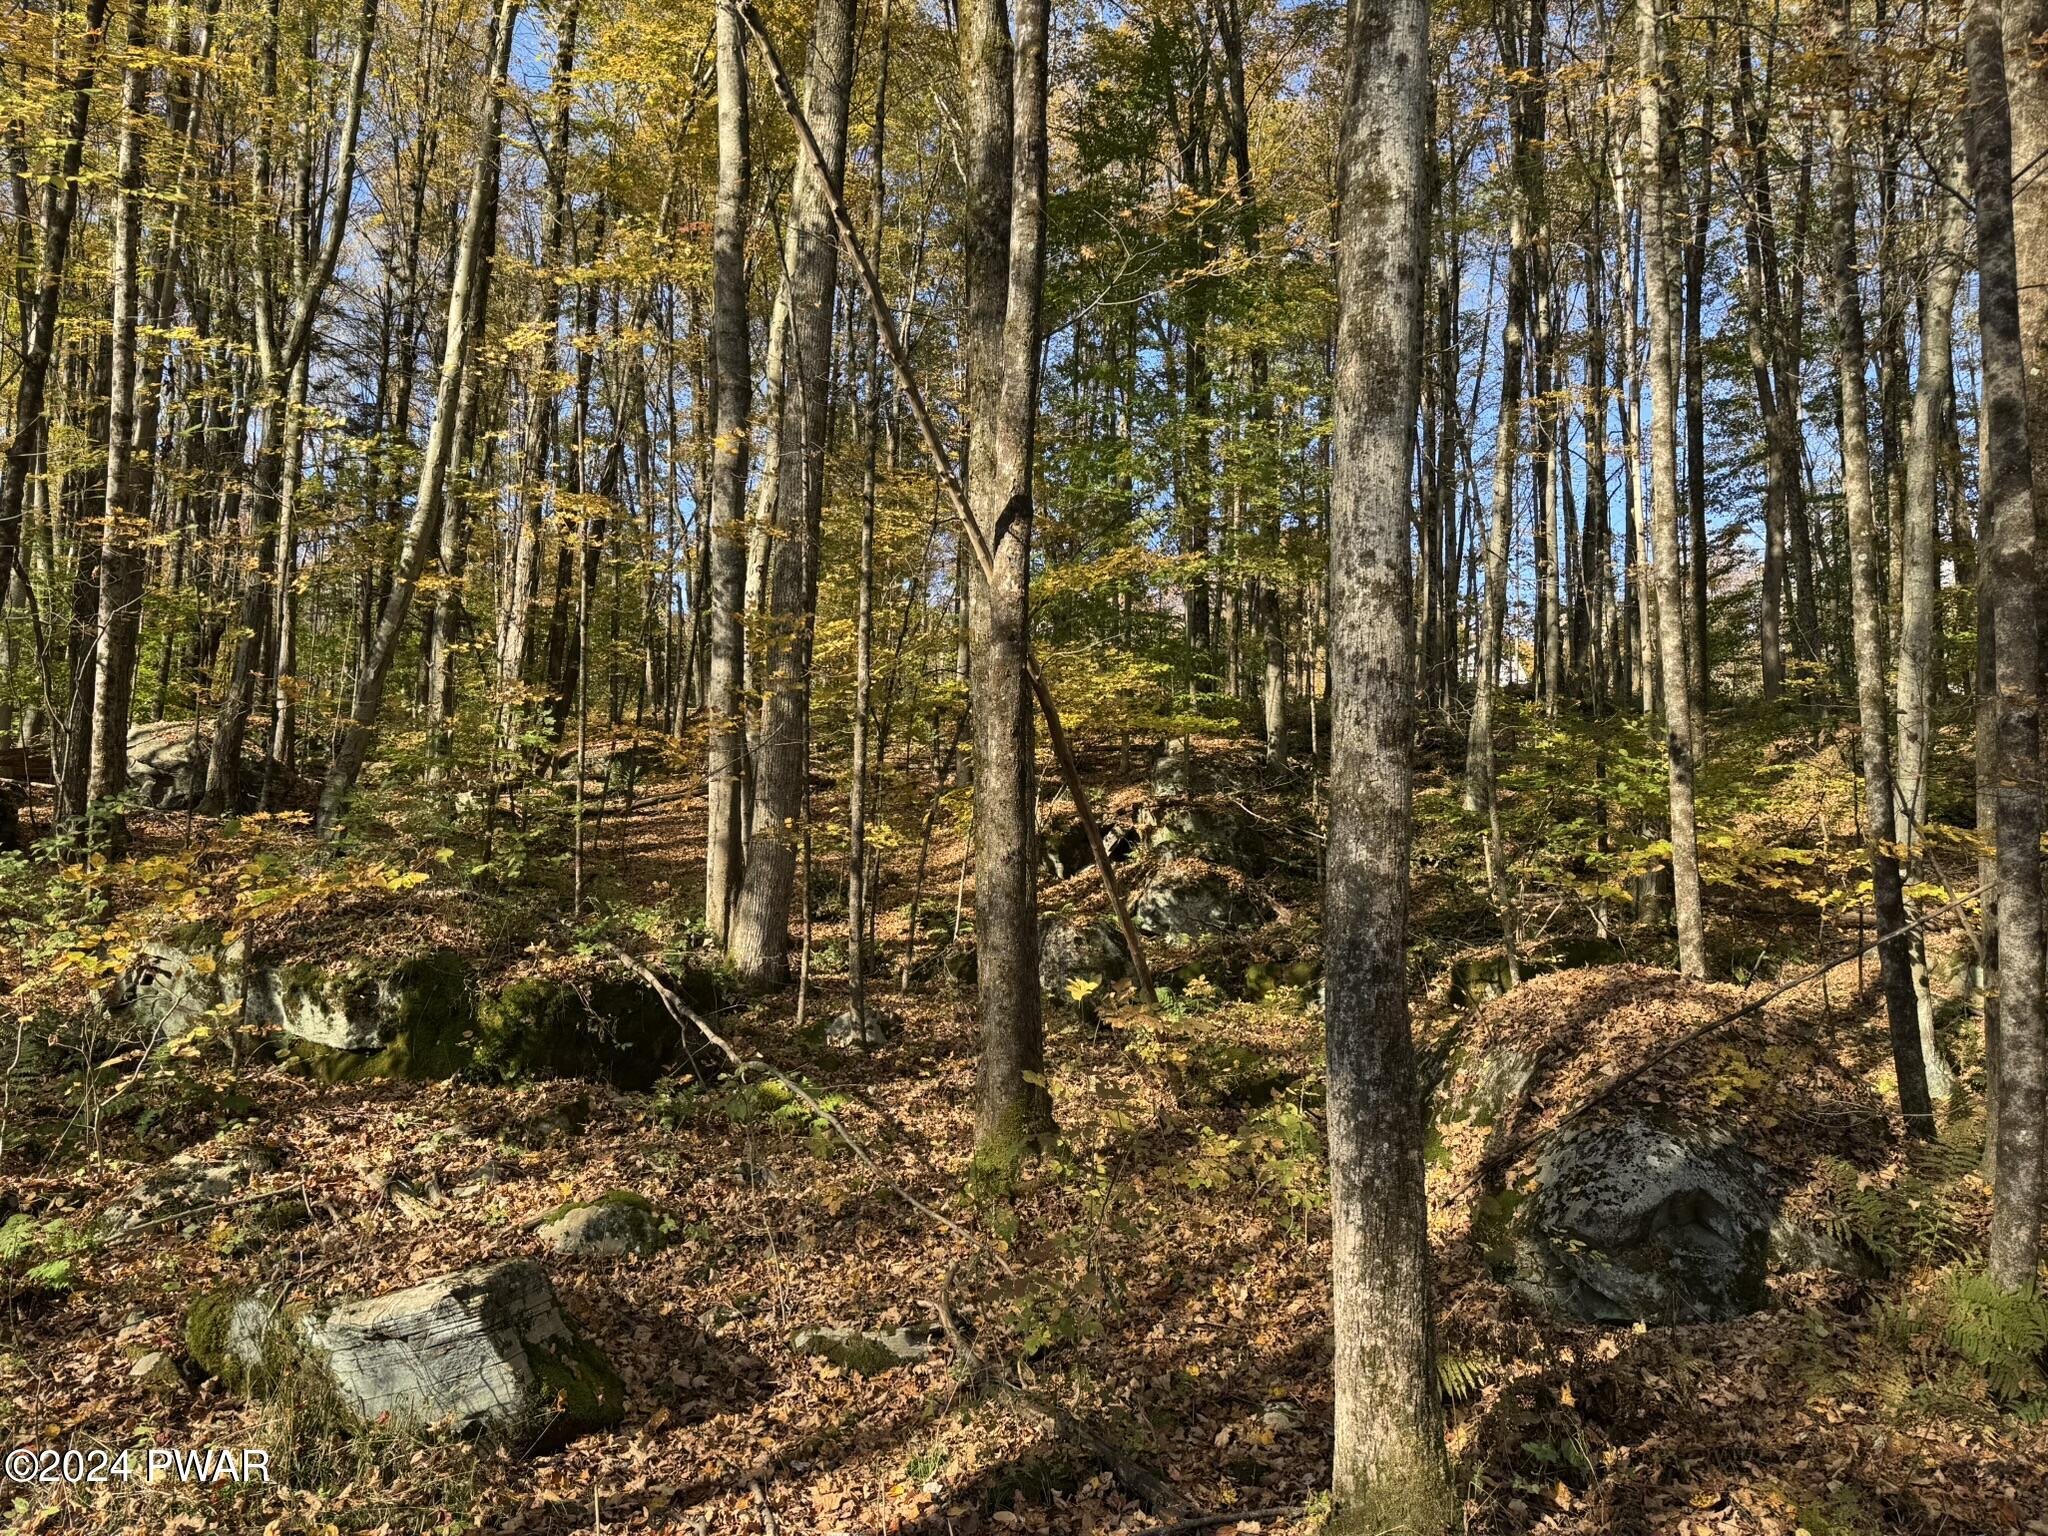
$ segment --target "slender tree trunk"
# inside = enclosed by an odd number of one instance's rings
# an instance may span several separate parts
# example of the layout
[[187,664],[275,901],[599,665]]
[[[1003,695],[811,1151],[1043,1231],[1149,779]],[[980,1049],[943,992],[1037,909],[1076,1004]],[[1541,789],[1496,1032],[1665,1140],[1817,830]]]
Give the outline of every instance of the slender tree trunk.
[[1679,558],[1674,294],[1663,154],[1665,61],[1661,0],[1637,0],[1643,81],[1641,99],[1642,234],[1648,302],[1651,406],[1651,560],[1656,589],[1659,661],[1663,685],[1675,915],[1680,969],[1687,976],[1704,977],[1707,963],[1695,824],[1694,775],[1698,751],[1693,732],[1694,702],[1685,656],[1684,609]]
[[532,610],[538,588],[543,540],[542,510],[547,494],[545,483],[555,438],[559,336],[562,308],[562,270],[568,234],[567,179],[572,127],[573,81],[580,17],[580,0],[570,0],[560,21],[550,93],[552,105],[537,312],[539,343],[526,398],[523,460],[515,492],[518,517],[500,617],[496,660],[500,697],[498,733],[501,751],[511,757],[518,752],[526,720],[525,675],[531,638]]
[[[1902,861],[1910,861],[1922,838],[1927,818],[1934,651],[1940,576],[1937,543],[1937,466],[1946,450],[1946,424],[1951,418],[1953,310],[1964,264],[1965,210],[1959,198],[1937,190],[1938,209],[1921,325],[1921,346],[1902,486],[1902,548],[1894,553],[1902,574],[1895,689],[1898,723],[1897,784],[1898,844]],[[1918,1029],[1930,1094],[1946,1100],[1952,1092],[1951,1078],[1938,1050],[1922,935],[1917,931],[1909,940]],[[1961,187],[1968,171],[1958,163],[1948,181]]]
[[832,186],[823,186],[814,167],[800,157],[792,191],[787,274],[790,389],[778,446],[783,463],[778,477],[763,629],[765,654],[755,676],[764,698],[762,741],[754,756],[755,798],[744,870],[728,935],[727,955],[738,973],[756,983],[781,983],[788,975],[789,919],[806,774],[804,744],[810,693],[804,665],[816,580],[815,528],[822,500],[838,255],[830,204],[843,175],[852,66],[852,0],[822,0],[815,13],[807,70],[805,109],[825,158]]
[[[848,922],[849,989],[852,1011],[864,1024],[866,1017],[866,953],[868,922],[866,824],[870,716],[873,679],[872,642],[874,595],[874,551],[880,426],[881,376],[877,319],[867,313],[863,341],[864,398],[862,405],[863,484],[857,579],[854,694],[849,803]],[[874,178],[870,249],[880,253],[886,193],[885,158],[890,51],[890,3],[884,0],[880,17],[875,113],[870,144],[871,172]]]
[[28,480],[37,456],[44,451],[47,433],[44,410],[70,239],[79,200],[80,175],[98,54],[109,0],[87,0],[83,21],[86,52],[65,84],[69,94],[62,143],[53,174],[44,187],[41,207],[42,251],[24,327],[25,343],[16,384],[13,430],[0,471],[0,592],[12,585],[19,562],[21,528]]
[[1422,1107],[1415,1083],[1406,982],[1411,806],[1408,516],[1414,426],[1419,396],[1426,128],[1430,105],[1427,7],[1419,0],[1354,0],[1350,15],[1339,153],[1338,336],[1335,374],[1329,568],[1332,740],[1325,922],[1336,1405],[1332,1475],[1333,1531],[1437,1536],[1450,1530],[1458,1509],[1450,1489],[1434,1349],[1435,1323],[1424,1183]]
[[741,695],[746,556],[746,490],[751,387],[745,246],[750,177],[746,37],[734,0],[718,0],[718,181],[714,223],[713,284],[713,336],[716,423],[706,527],[710,659],[706,697],[709,728],[706,925],[715,942],[724,945],[741,872],[742,774],[746,735]]
[[[138,376],[137,331],[142,231],[143,140],[151,69],[147,53],[150,41],[148,0],[129,0],[110,274],[112,301],[107,457],[99,578],[98,635],[88,802],[95,807],[121,796],[127,785],[127,742],[137,658],[144,571],[142,549],[148,509],[135,504],[136,397]],[[107,827],[110,852],[125,847],[125,825],[114,821]]]

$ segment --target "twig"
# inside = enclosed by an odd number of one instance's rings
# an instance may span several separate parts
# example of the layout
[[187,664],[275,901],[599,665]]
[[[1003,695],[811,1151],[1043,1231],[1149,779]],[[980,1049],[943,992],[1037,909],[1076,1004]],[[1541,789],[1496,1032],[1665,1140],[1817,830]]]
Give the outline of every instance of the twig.
[[750,1481],[750,1488],[756,1499],[761,1515],[765,1536],[779,1536],[779,1522],[768,1502],[759,1480]]
[[981,1238],[910,1193],[903,1185],[882,1169],[859,1140],[795,1079],[763,1058],[744,1058],[705,1019],[647,966],[615,944],[608,947],[619,960],[653,988],[676,1021],[693,1026],[730,1061],[740,1074],[759,1069],[776,1079],[835,1132],[872,1176],[900,1199],[962,1241],[986,1251],[1007,1276],[1015,1273],[1011,1264]]

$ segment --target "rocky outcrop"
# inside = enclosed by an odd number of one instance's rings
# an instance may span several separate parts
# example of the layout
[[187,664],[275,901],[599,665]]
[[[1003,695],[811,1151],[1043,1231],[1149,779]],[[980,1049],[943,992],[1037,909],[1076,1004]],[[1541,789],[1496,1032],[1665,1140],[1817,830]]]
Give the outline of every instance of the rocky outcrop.
[[1533,1192],[1516,1208],[1514,1226],[1516,1287],[1546,1309],[1589,1322],[1699,1323],[1729,1321],[1762,1307],[1780,1201],[1769,1165],[1729,1141],[1700,1130],[1627,1115],[1609,1121],[1567,1127],[1544,1144],[1537,1158]]
[[1769,1305],[1771,1275],[1823,1268],[1860,1272],[1864,1263],[1829,1236],[1816,1203],[1827,1183],[1822,1159],[1875,1168],[1885,1160],[1891,1133],[1883,1109],[1857,1074],[1817,1045],[1817,1025],[1788,1002],[1745,1013],[1743,993],[1641,967],[1567,971],[1525,983],[1467,1016],[1462,1039],[1423,1056],[1426,1077],[1433,1077],[1431,1159],[1450,1173],[1432,1192],[1454,1191],[1475,1243],[1499,1276],[1542,1310],[1589,1323],[1689,1324],[1727,1321]]
[[1142,891],[1131,909],[1134,923],[1144,934],[1169,942],[1185,942],[1260,926],[1273,918],[1273,908],[1240,879],[1218,869],[1183,871],[1170,867]]
[[232,1389],[254,1396],[287,1397],[316,1420],[349,1430],[381,1422],[412,1429],[493,1434],[520,1448],[620,1421],[623,1385],[605,1358],[565,1317],[545,1272],[528,1261],[509,1261],[436,1278],[406,1289],[314,1311],[279,1306],[273,1298],[231,1291],[213,1292],[191,1307],[185,1337],[194,1360]]
[[373,961],[327,965],[306,961],[252,967],[248,1009],[251,1022],[278,1029],[287,1047],[325,1081],[343,1081],[394,1076],[433,1080],[456,1076],[471,1065],[477,1054],[477,1006],[473,977],[460,954],[435,948],[394,961]]
[[837,1050],[866,1051],[878,1050],[889,1044],[894,1034],[892,1022],[887,1015],[870,1005],[863,1013],[848,1008],[835,1014],[828,1024],[824,1036],[826,1045]]

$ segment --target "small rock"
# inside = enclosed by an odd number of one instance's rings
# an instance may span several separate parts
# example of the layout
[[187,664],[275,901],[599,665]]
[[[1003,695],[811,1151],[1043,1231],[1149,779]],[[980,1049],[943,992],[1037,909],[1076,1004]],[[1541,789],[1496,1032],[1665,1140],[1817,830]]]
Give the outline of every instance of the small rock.
[[150,1351],[136,1357],[130,1365],[130,1380],[147,1391],[163,1395],[176,1395],[184,1393],[188,1387],[184,1374],[175,1361],[163,1351]]
[[881,1048],[890,1042],[892,1034],[887,1017],[877,1010],[869,1009],[864,1017],[850,1008],[836,1014],[829,1023],[825,1035],[825,1043],[832,1048],[844,1050],[872,1050]]
[[567,1256],[595,1258],[620,1256],[629,1253],[647,1256],[664,1247],[664,1236],[651,1203],[633,1191],[614,1190],[594,1201],[568,1203],[545,1215],[537,1229],[537,1237],[552,1251]]
[[857,1375],[868,1376],[926,1360],[933,1350],[929,1338],[906,1329],[879,1331],[825,1328],[801,1330],[791,1339],[792,1348],[798,1353],[816,1356]]

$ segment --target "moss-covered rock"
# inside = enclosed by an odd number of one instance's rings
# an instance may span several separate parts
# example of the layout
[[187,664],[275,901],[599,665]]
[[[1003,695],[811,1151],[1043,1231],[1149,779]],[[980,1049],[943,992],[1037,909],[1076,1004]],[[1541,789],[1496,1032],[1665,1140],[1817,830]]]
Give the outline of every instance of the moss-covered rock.
[[258,1021],[273,1024],[284,1034],[286,1047],[326,1082],[388,1077],[440,1080],[463,1074],[476,1058],[477,1015],[474,982],[468,963],[454,950],[433,948],[398,961],[330,967],[304,962],[260,968],[252,979],[249,1004]]
[[630,1253],[647,1256],[666,1246],[668,1239],[662,1219],[651,1202],[636,1192],[619,1188],[588,1202],[566,1202],[545,1213],[537,1223],[536,1236],[555,1253],[583,1257],[615,1257]]
[[796,1353],[819,1357],[838,1367],[865,1377],[925,1360],[932,1353],[929,1341],[906,1330],[866,1331],[832,1328],[800,1330],[790,1341]]
[[[540,1078],[581,1078],[605,1081],[626,1090],[645,1090],[680,1057],[703,1061],[708,1070],[711,1058],[707,1041],[686,1035],[654,988],[638,977],[602,974],[569,978],[535,977],[512,982],[482,1006],[478,1022],[477,1066],[482,1071],[506,1081]],[[683,986],[701,993],[711,986],[708,976],[694,975]],[[715,998],[690,997],[693,1006],[716,1006]]]
[[250,1292],[226,1289],[199,1298],[187,1313],[186,1343],[195,1361],[235,1392],[271,1400],[291,1400],[299,1423],[346,1433],[376,1423],[495,1436],[522,1449],[620,1422],[624,1386],[604,1355],[565,1318],[545,1273],[528,1261],[511,1261],[443,1276],[400,1291],[342,1303],[322,1312],[280,1307]]

